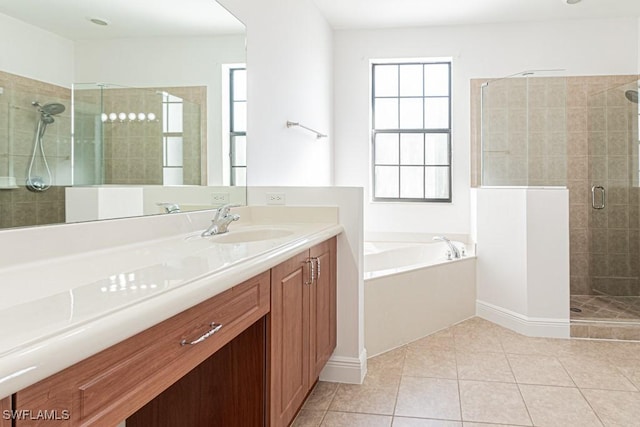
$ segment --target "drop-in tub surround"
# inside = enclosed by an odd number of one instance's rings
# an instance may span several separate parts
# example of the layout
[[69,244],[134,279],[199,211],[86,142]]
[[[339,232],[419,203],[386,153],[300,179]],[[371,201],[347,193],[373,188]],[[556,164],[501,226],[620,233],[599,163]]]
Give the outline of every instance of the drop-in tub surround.
[[290,208],[253,207],[234,209],[242,218],[231,226],[229,234],[203,238],[199,235],[208,226],[213,215],[211,211],[133,219],[74,225],[73,231],[59,225],[16,231],[3,231],[3,243],[10,247],[31,249],[7,253],[0,262],[0,281],[1,285],[0,320],[4,326],[0,332],[0,397],[7,396],[157,324],[272,267],[298,253],[341,232],[342,228],[337,222],[337,208]]
[[448,259],[450,248],[445,242],[439,241],[434,242],[430,239],[424,242],[395,242],[369,241],[365,242],[365,346],[370,357],[416,340],[429,334],[475,315],[475,257],[473,246],[457,241],[452,242],[463,255],[457,259]]

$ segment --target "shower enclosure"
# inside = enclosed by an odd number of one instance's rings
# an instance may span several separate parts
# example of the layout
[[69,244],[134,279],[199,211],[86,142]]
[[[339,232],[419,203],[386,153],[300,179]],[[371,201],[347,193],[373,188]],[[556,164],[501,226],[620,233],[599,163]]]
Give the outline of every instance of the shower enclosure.
[[477,117],[472,124],[476,130],[472,184],[476,186],[566,186],[569,191],[571,330],[573,336],[603,338],[640,339],[640,181],[638,125],[638,76],[557,77],[541,76],[537,73],[522,73],[505,79],[472,81]]
[[[65,217],[64,188],[71,183],[70,171],[71,137],[71,99],[69,89],[0,71],[0,228],[38,225],[63,222]],[[42,163],[46,158],[46,166]]]

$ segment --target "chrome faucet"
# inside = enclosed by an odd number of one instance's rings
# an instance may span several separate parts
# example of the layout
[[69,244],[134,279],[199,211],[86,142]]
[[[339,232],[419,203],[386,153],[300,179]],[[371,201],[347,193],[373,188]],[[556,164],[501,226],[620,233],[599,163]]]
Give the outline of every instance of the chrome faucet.
[[228,204],[224,205],[217,209],[216,214],[211,224],[208,229],[204,231],[201,235],[204,237],[220,234],[228,232],[228,227],[231,222],[239,220],[240,216],[237,214],[230,214],[230,209],[239,205],[235,205]]
[[162,207],[167,214],[175,213],[179,213],[181,212],[181,208],[180,207],[177,203],[167,202],[160,202],[155,204],[158,205],[156,206]]
[[434,236],[433,240],[445,242],[449,247],[453,256],[454,259],[460,259],[461,257],[461,253],[459,249],[447,238],[444,236]]

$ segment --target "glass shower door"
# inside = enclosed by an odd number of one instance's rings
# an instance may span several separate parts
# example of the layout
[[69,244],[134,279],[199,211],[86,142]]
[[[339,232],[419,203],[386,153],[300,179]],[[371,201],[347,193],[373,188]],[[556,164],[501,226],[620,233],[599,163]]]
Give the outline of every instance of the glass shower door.
[[605,320],[623,320],[640,318],[640,208],[638,146],[638,112],[637,93],[638,85],[636,81],[593,94],[589,97],[588,110],[589,126],[588,130],[589,148],[588,163],[589,201],[587,205],[589,222],[589,283],[592,295],[589,305],[591,313],[583,313],[588,317]]

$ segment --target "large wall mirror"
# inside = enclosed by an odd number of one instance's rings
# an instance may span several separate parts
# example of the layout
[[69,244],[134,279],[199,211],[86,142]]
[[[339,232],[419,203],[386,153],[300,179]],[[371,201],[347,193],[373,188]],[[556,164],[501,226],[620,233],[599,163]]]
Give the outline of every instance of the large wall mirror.
[[181,211],[213,208],[225,203],[246,204],[246,105],[245,26],[213,0],[143,0],[139,1],[51,0],[44,7],[40,0],[0,0],[0,34],[9,52],[0,63],[0,228],[17,227],[166,213],[178,206]]

